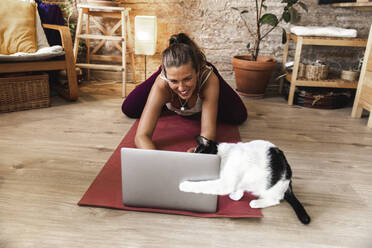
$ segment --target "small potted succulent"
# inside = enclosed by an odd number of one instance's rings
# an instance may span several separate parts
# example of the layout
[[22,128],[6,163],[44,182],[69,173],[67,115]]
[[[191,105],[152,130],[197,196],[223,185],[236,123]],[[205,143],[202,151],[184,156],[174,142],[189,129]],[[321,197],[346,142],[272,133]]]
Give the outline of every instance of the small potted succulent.
[[[282,12],[280,16],[266,12],[267,10],[266,0],[255,0],[255,4],[251,10],[232,7],[233,10],[238,11],[243,22],[248,31],[250,42],[246,45],[249,55],[236,55],[232,60],[236,80],[237,90],[240,95],[251,97],[263,97],[265,90],[273,72],[276,67],[276,60],[273,58],[259,56],[261,42],[265,39],[264,38],[283,22],[295,22],[299,20],[300,15],[296,8],[299,7],[303,9],[307,12],[307,6],[299,0],[282,0]],[[283,27],[282,30],[282,43],[284,44],[287,38],[286,31]],[[255,15],[255,23],[248,23],[248,14]]]

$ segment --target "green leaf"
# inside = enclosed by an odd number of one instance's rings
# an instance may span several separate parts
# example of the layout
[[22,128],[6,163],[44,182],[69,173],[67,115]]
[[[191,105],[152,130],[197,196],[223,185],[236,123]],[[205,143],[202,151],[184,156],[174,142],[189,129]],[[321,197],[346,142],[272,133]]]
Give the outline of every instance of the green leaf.
[[235,7],[231,7],[231,9],[238,11],[239,11],[239,9]]
[[250,44],[249,42],[246,46],[247,49],[250,49]]
[[283,20],[287,23],[291,20],[291,15],[289,11],[284,11],[282,15]]
[[248,13],[248,10],[245,10],[241,11],[240,15],[241,14]]
[[262,6],[266,12],[267,9],[267,6],[266,5],[262,5]]
[[259,22],[261,25],[266,24],[268,24],[272,26],[277,26],[279,22],[277,17],[273,14],[267,13],[269,14],[264,14],[261,18]]
[[64,9],[66,9],[68,7],[64,4],[60,4],[60,7]]
[[298,2],[298,3],[301,7],[303,9],[308,13],[308,9],[306,4],[302,2]]
[[287,42],[287,38],[286,31],[283,27],[282,30],[282,44],[285,44]]

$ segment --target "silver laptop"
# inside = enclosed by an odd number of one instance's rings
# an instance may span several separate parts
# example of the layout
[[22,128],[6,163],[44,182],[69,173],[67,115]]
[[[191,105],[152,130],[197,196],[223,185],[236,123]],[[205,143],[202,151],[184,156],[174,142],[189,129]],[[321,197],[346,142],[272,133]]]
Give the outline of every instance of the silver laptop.
[[219,178],[220,157],[217,155],[180,152],[152,150],[129,148],[121,148],[121,155],[122,183],[123,201],[124,205],[128,206],[158,208],[177,210],[184,210],[202,212],[216,212],[217,208],[217,196],[212,195],[189,193],[183,192],[179,190],[179,183],[186,180],[210,180]]

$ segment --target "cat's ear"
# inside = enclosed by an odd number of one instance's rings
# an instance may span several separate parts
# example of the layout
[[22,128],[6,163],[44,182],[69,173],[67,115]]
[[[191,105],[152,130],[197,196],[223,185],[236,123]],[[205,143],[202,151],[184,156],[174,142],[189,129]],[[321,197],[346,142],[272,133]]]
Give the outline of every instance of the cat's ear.
[[212,140],[208,140],[208,139],[200,135],[196,137],[196,140],[198,144],[198,146],[195,150],[194,152],[197,153],[217,154],[218,149],[217,148],[218,143]]
[[208,145],[209,141],[208,139],[200,135],[198,135],[197,137],[196,135],[196,140],[198,145]]

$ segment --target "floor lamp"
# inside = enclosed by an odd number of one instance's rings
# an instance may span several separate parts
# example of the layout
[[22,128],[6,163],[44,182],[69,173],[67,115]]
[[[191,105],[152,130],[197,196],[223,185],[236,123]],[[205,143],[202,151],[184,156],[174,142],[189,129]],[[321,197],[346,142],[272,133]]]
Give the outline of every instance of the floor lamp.
[[136,16],[135,19],[135,54],[144,55],[144,60],[145,80],[146,78],[146,55],[154,55],[156,50],[157,32],[157,20],[156,16]]

